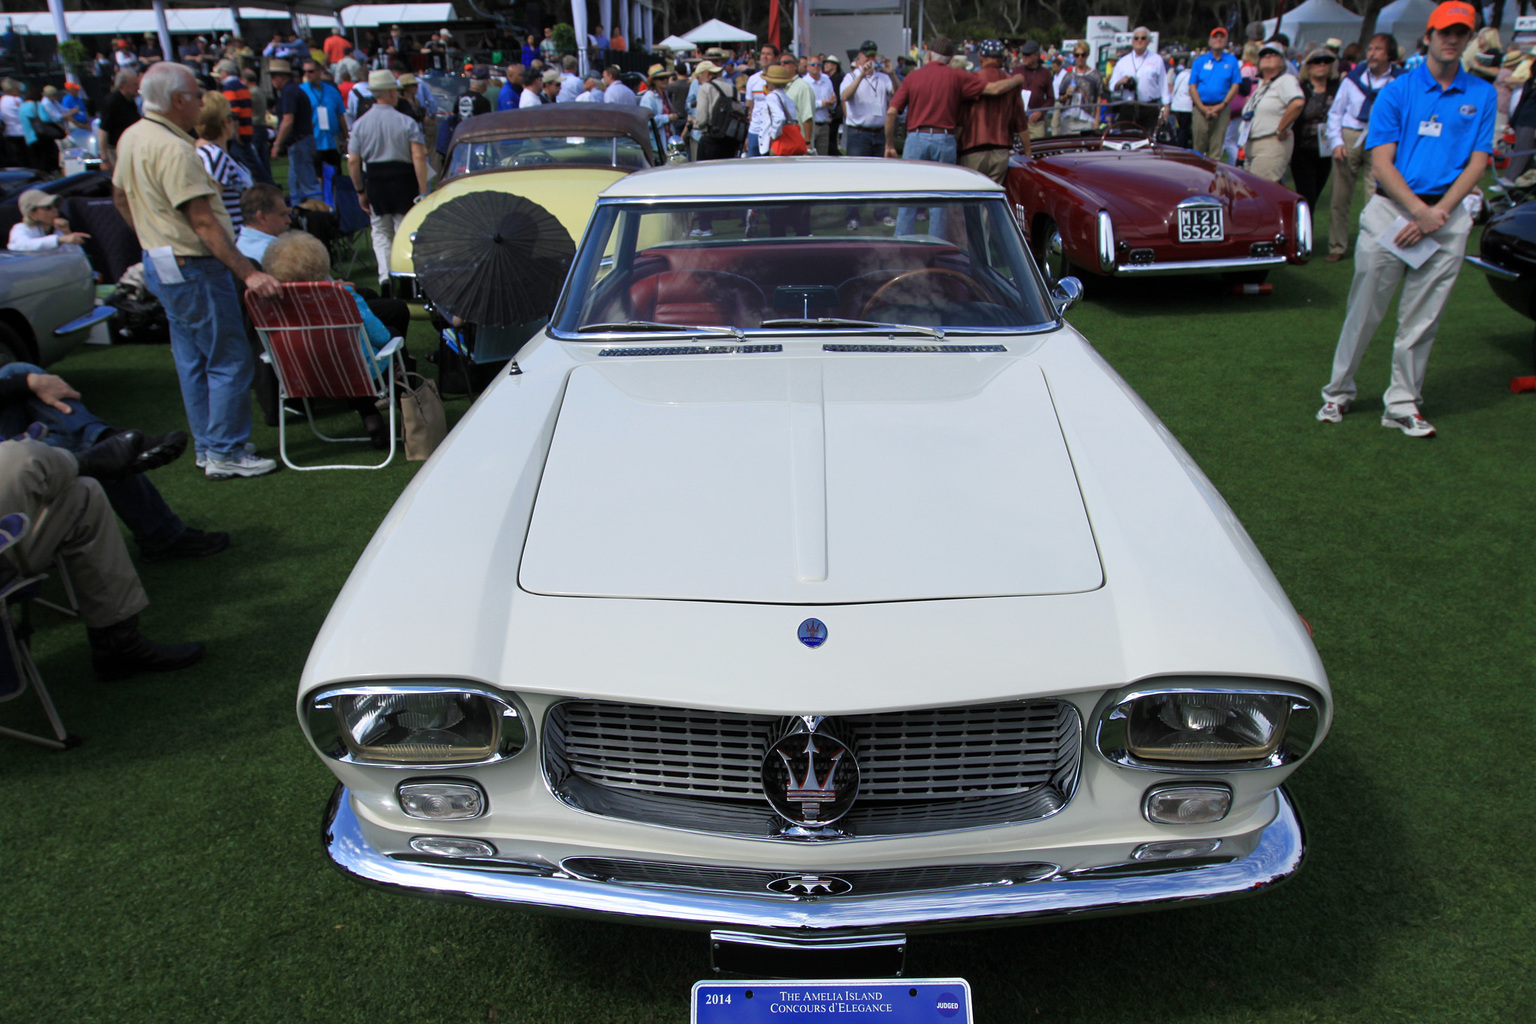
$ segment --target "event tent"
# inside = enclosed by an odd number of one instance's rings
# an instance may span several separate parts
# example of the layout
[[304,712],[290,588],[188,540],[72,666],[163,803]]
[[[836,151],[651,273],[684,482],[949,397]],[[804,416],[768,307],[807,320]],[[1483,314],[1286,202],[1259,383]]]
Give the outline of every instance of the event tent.
[[1321,44],[1331,37],[1347,42],[1357,40],[1364,19],[1333,0],[1306,0],[1293,9],[1284,13],[1280,19],[1268,19],[1263,22],[1263,34],[1267,39],[1278,30],[1288,36],[1294,53],[1302,53],[1312,45]]
[[1413,50],[1424,33],[1429,16],[1436,6],[1435,0],[1395,0],[1379,10],[1376,23],[1376,31],[1389,34],[1397,40],[1401,56],[1405,56]]
[[698,46],[693,42],[673,34],[656,44],[655,48],[669,50],[675,52],[687,52],[697,50]]
[[[412,4],[355,4],[340,10],[340,22],[348,28],[401,24],[447,25],[459,19],[451,3],[416,3]],[[66,11],[64,16],[70,35],[115,35],[154,32],[158,26],[155,12],[149,8],[99,11]],[[231,32],[235,29],[230,7],[195,8],[167,5],[165,12],[167,26],[173,35]],[[11,22],[18,31],[54,35],[54,24],[50,12],[0,15],[0,23]],[[286,12],[263,8],[242,8],[238,12],[242,20],[289,20]],[[336,23],[336,18],[308,15],[306,20],[311,30],[332,28]]]
[[755,42],[757,36],[728,24],[718,19],[712,19],[692,30],[682,34],[681,38],[697,44],[715,43]]

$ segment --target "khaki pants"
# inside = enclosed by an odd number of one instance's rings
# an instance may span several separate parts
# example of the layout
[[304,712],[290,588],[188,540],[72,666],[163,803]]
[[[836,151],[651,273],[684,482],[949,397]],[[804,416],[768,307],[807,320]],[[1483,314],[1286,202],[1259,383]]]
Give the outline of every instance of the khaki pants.
[[388,214],[370,213],[370,233],[378,267],[377,273],[379,282],[385,285],[390,279],[391,255],[395,236],[406,214]]
[[1216,162],[1222,162],[1225,137],[1231,117],[1230,107],[1224,104],[1217,116],[1209,119],[1198,109],[1192,114],[1192,148]]
[[1370,173],[1368,155],[1363,145],[1359,144],[1366,131],[1343,128],[1342,133],[1345,156],[1343,160],[1333,159],[1333,190],[1331,195],[1329,229],[1329,253],[1341,254],[1347,252],[1350,230],[1349,213],[1357,178],[1365,171],[1365,194],[1368,201],[1376,192],[1374,176]]
[[1265,180],[1281,184],[1286,174],[1295,142],[1294,136],[1289,136],[1283,142],[1276,136],[1272,135],[1256,140],[1250,139],[1245,146],[1245,170]]
[[66,450],[29,440],[0,442],[0,510],[27,514],[33,524],[26,538],[5,552],[27,576],[46,570],[55,554],[62,558],[76,592],[82,619],[88,627],[102,628],[122,622],[147,606],[148,600],[133,567],[116,520],[105,495],[95,479],[79,478],[76,457]]
[[1033,121],[1029,122],[1028,131],[1029,137],[1033,140],[1044,138],[1046,136],[1051,116],[1050,114],[1040,117],[1039,122]]
[[1008,170],[1010,149],[997,147],[974,150],[959,156],[960,165],[982,173],[996,182],[1003,183]]
[[827,122],[815,122],[812,131],[812,141],[813,151],[819,155],[830,155],[831,123]]
[[1432,236],[1441,246],[1417,269],[1412,269],[1378,241],[1397,217],[1407,213],[1384,195],[1376,194],[1368,202],[1361,215],[1354,274],[1346,306],[1346,316],[1336,348],[1330,382],[1322,391],[1325,401],[1352,402],[1358,390],[1354,378],[1371,338],[1386,314],[1400,282],[1403,290],[1398,305],[1398,328],[1394,337],[1390,384],[1383,398],[1387,411],[1397,417],[1419,411],[1428,358],[1443,310],[1460,270],[1473,219],[1459,203],[1442,228]]

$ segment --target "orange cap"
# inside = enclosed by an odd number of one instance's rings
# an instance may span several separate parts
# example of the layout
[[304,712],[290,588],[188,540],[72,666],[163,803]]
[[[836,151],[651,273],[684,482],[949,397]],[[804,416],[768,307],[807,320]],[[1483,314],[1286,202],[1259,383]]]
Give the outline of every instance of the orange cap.
[[1473,7],[1462,0],[1447,0],[1436,7],[1428,19],[1427,28],[1431,30],[1448,28],[1454,25],[1464,25],[1469,31],[1475,29],[1476,17]]

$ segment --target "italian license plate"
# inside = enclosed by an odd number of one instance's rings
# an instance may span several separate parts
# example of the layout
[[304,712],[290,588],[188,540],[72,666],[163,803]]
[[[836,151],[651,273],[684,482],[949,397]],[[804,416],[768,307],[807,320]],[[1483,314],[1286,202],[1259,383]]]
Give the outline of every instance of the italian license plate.
[[1178,209],[1178,240],[1182,243],[1207,242],[1218,242],[1223,240],[1222,211],[1220,207],[1194,207]]
[[691,1024],[780,1024],[797,1021],[863,1021],[884,1024],[970,1024],[973,1019],[968,983],[962,979],[935,979],[915,980],[889,979],[809,982],[797,981],[697,982],[692,989]]

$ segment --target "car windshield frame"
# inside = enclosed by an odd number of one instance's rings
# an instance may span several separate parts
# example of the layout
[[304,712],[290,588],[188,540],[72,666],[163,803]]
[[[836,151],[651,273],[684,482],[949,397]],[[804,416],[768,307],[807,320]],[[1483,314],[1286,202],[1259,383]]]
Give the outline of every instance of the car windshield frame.
[[[651,164],[643,146],[630,136],[575,133],[555,133],[545,136],[510,136],[499,138],[472,138],[459,141],[453,148],[444,169],[444,181],[475,174],[514,170],[533,170],[552,167],[597,167],[634,171],[649,168]],[[496,161],[473,167],[471,162],[478,153],[483,160],[497,147],[554,155],[563,152],[579,155],[578,159],[552,159],[548,161],[501,163],[506,158],[520,159],[519,155],[512,152],[490,158]]]
[[[742,338],[808,334],[928,336],[1034,334],[1058,328],[1062,318],[1035,264],[1005,193],[979,190],[750,195],[621,196],[599,198],[546,331],[553,338],[575,342],[643,341],[649,343],[718,339],[722,331]],[[711,252],[751,242],[754,269],[778,247],[861,243],[913,251],[932,246],[930,262],[907,269],[882,267],[867,275],[776,285],[764,294],[764,308],[775,312],[752,323],[688,323],[620,311],[625,304],[622,281],[633,287],[650,275],[634,262],[663,257],[668,271],[698,272],[688,265],[672,267],[671,256],[706,258]],[[758,224],[772,224],[776,211],[792,210],[795,204],[813,204],[810,213],[827,219],[827,209],[883,209],[890,214],[958,207],[962,227],[950,230],[968,241],[958,242],[919,232],[899,236],[876,217],[860,222],[874,233],[791,234],[775,237],[732,235],[701,238],[679,234],[656,241],[640,241],[642,219],[655,214],[696,216],[699,212],[754,209]],[[968,303],[942,299],[949,308],[984,307],[988,317],[1002,316],[1007,322],[939,322],[919,316],[857,315],[871,310],[870,299],[852,312],[837,308],[843,289],[860,276],[888,275],[876,285],[904,275],[975,281],[963,272],[936,273],[942,257],[961,258],[970,270],[977,245],[998,248],[1009,273],[1001,276],[989,262],[976,272],[984,290],[1012,288]],[[940,302],[892,304],[887,312],[911,314],[939,308]]]

